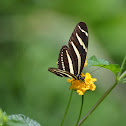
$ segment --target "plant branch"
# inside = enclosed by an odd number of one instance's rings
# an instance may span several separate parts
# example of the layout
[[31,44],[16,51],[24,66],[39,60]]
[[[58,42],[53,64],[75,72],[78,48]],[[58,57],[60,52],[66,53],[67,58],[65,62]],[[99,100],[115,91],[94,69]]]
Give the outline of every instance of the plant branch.
[[89,116],[100,104],[106,97],[115,87],[118,83],[117,80],[114,85],[105,92],[105,93],[98,101],[91,109],[82,119],[83,120],[80,120],[77,126],[80,126]]
[[62,126],[66,116],[69,108],[72,96],[73,92],[73,90],[71,90],[71,92],[68,104],[63,118],[61,122],[60,126]]
[[82,95],[82,99],[80,111],[77,122],[76,126],[77,126],[78,123],[80,119],[82,111],[84,100],[84,95]]
[[118,79],[120,76],[122,71],[126,61],[126,54],[125,56],[122,63],[121,68],[121,70],[118,75]]
[[126,71],[125,71],[120,75],[119,80],[119,81],[123,79],[125,76],[126,78]]

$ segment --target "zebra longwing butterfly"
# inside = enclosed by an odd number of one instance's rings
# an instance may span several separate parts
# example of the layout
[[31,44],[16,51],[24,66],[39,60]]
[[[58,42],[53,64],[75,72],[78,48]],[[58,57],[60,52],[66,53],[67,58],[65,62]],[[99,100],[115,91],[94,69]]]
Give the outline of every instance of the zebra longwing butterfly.
[[82,79],[82,80],[85,78],[81,77],[81,73],[83,69],[86,58],[87,51],[88,47],[88,30],[86,24],[83,22],[79,22],[76,26],[70,38],[68,44],[68,48],[65,44],[61,49],[59,55],[58,61],[57,65],[58,63],[58,68],[50,68],[47,70],[57,75],[58,76],[62,77],[66,77],[75,78],[77,80]]

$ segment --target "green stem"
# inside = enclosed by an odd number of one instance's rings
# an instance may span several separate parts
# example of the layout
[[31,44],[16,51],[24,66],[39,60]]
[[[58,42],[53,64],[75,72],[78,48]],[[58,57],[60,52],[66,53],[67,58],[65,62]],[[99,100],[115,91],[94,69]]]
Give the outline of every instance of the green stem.
[[77,126],[78,123],[80,119],[82,111],[84,99],[84,95],[82,95],[82,101],[80,111],[79,115],[76,126]]
[[126,78],[126,71],[125,71],[120,75],[119,80],[119,81],[123,79],[125,76]]
[[77,126],[80,126],[89,116],[100,104],[106,97],[115,87],[118,83],[118,81],[116,81],[114,85],[105,92],[105,93],[98,101],[91,109],[82,119],[83,120],[80,120]]
[[63,118],[61,123],[60,126],[62,126],[64,121],[69,108],[72,96],[73,92],[73,90],[71,90],[71,92],[68,104]]
[[122,63],[121,67],[121,71],[119,73],[117,78],[119,79],[119,78],[121,74],[126,61],[126,54],[125,56]]

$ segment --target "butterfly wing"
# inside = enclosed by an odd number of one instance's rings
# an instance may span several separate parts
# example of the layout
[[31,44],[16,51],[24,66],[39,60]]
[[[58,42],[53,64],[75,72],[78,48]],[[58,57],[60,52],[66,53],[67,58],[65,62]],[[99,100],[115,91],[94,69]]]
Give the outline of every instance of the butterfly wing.
[[58,63],[58,68],[62,70],[67,71],[75,75],[80,75],[81,71],[82,72],[84,65],[86,57],[88,45],[88,30],[86,24],[83,22],[81,22],[77,24],[70,38],[68,43],[69,47],[65,46],[62,47],[59,54]]
[[74,64],[74,60],[72,58],[74,57],[72,56],[70,51],[71,51],[67,46],[63,46],[60,51],[58,61],[58,69],[60,69],[68,72],[74,74],[75,69],[75,65],[72,64]]
[[77,79],[77,77],[75,75],[63,70],[56,68],[49,68],[48,71],[49,71],[57,75],[57,76],[64,77],[68,77],[72,78]]
[[86,57],[88,46],[88,30],[86,24],[83,22],[81,22],[77,24],[69,40],[69,43],[68,43],[71,54],[74,57],[72,58],[76,69],[75,68],[75,73],[76,75],[80,75],[81,71],[82,72],[84,65]]
[[59,76],[64,77],[68,77],[77,79],[77,76],[82,72],[84,65],[86,57],[88,45],[88,30],[86,24],[83,22],[81,22],[77,24],[70,38],[68,43],[69,47],[65,46],[62,47],[59,54],[58,63],[58,69],[56,68],[49,68],[48,70],[53,73]]

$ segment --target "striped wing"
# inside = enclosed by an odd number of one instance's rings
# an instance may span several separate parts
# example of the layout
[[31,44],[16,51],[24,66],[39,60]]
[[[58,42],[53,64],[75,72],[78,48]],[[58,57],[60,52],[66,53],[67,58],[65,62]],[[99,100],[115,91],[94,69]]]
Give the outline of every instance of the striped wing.
[[58,69],[65,71],[66,71],[77,76],[82,72],[84,65],[86,57],[88,46],[88,30],[86,24],[83,22],[81,22],[77,24],[70,38],[68,43],[69,47],[65,46],[62,47],[59,54],[58,63]]
[[75,75],[63,70],[55,68],[49,68],[48,71],[49,71],[57,75],[57,76],[64,77],[68,77],[77,79],[77,77]]
[[58,68],[60,69],[68,72],[74,74],[75,66],[74,64],[73,66],[74,62],[73,57],[71,53],[69,48],[67,46],[63,46],[60,51],[58,61]]

